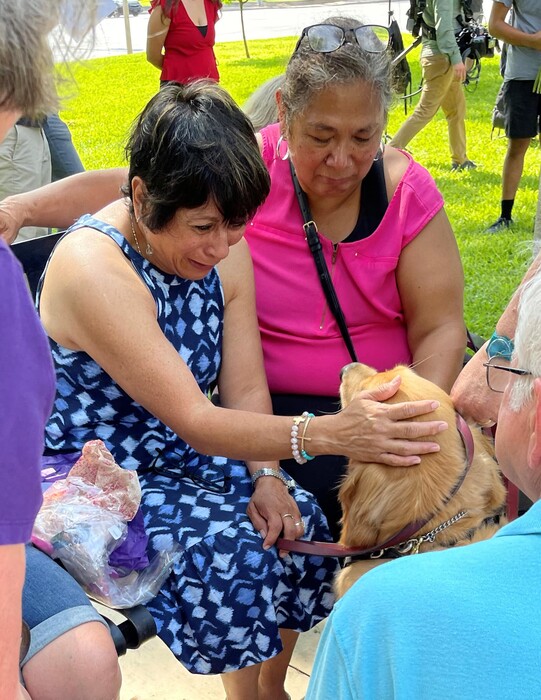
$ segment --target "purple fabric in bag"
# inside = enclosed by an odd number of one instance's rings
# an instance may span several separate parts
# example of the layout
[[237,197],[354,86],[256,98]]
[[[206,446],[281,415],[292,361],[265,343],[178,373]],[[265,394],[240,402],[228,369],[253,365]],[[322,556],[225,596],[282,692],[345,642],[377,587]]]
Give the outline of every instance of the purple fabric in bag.
[[42,455],[41,468],[42,491],[44,491],[54,482],[65,478],[80,456],[80,452],[72,453],[59,453],[52,455]]
[[[145,569],[150,563],[147,555],[148,537],[145,530],[143,514],[140,507],[132,520],[128,524],[128,533],[126,539],[110,554],[109,563],[114,569],[134,570],[139,571]],[[59,453],[52,455],[43,455],[41,467],[42,491],[44,491],[54,482],[67,477],[71,469],[81,455],[80,451],[72,453]],[[36,546],[50,555],[50,546],[44,547],[42,543],[35,541]]]
[[109,564],[114,568],[118,568],[141,571],[149,565],[149,560],[147,554],[148,536],[145,530],[143,514],[140,507],[135,516],[128,524],[128,533],[126,538],[111,554],[109,558]]

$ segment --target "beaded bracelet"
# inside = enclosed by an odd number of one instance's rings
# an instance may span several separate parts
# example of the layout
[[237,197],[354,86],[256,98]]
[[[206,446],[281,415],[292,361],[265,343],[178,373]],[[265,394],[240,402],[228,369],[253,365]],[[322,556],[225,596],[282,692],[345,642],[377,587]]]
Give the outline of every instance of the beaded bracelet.
[[[310,457],[308,455],[305,457],[300,450],[298,441],[299,425],[304,423],[314,417],[314,415],[306,411],[300,416],[296,416],[293,420],[293,424],[291,430],[291,445],[292,455],[296,462],[301,465],[305,464]],[[302,442],[302,436],[301,438],[301,444]]]

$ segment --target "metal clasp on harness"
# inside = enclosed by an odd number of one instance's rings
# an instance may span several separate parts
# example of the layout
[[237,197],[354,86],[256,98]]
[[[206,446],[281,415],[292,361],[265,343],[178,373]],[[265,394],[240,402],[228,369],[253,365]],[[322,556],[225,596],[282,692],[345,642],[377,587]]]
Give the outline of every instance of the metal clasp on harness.
[[389,548],[379,550],[370,555],[370,559],[379,559],[385,556],[385,553],[390,550],[393,550],[400,556],[412,554],[418,554],[423,543],[428,542],[433,543],[435,540],[435,534],[433,531],[416,538],[410,539],[402,543]]

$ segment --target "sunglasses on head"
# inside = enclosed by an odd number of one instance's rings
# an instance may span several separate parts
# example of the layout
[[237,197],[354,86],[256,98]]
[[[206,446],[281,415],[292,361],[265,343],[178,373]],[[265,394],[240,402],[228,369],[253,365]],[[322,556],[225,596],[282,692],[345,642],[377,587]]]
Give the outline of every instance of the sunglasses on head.
[[390,37],[388,28],[380,25],[362,25],[353,29],[347,29],[331,24],[316,24],[303,29],[300,37],[294,49],[294,53],[298,50],[304,38],[306,38],[308,45],[313,52],[328,53],[338,50],[344,43],[357,43],[360,48],[369,53],[382,53],[389,47]]

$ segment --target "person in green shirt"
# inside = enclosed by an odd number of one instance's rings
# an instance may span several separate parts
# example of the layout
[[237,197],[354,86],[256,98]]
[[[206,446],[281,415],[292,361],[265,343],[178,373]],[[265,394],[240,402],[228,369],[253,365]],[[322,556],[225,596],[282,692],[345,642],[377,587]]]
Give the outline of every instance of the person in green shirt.
[[427,125],[441,107],[447,119],[450,149],[452,161],[452,170],[469,170],[477,167],[467,156],[465,123],[466,105],[462,85],[466,77],[466,69],[455,38],[455,32],[460,29],[457,17],[462,15],[461,0],[427,0],[423,14],[421,63],[423,80],[423,87],[420,99],[413,113],[404,123],[389,144],[402,149]]

